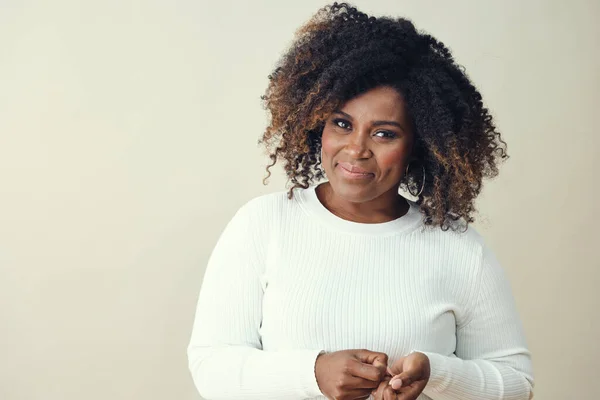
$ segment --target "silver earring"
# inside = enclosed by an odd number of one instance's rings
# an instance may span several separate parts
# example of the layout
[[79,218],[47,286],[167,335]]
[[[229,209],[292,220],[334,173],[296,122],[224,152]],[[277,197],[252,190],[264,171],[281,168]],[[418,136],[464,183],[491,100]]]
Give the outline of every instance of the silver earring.
[[[424,189],[425,185],[425,183],[426,173],[425,168],[422,164],[423,176],[422,183],[420,191],[416,194],[412,193],[412,192],[409,186],[407,185],[409,193],[413,196],[415,197],[419,197],[422,193]],[[408,176],[410,163],[408,163],[406,168],[405,175]]]

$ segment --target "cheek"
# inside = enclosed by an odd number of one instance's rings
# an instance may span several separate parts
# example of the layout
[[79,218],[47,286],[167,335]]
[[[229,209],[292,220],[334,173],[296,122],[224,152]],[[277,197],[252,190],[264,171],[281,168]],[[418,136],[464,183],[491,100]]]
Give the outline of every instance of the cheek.
[[333,136],[326,131],[328,130],[324,130],[324,131],[321,138],[322,149],[324,154],[324,157],[331,156],[335,153],[338,146]]
[[399,149],[391,149],[387,151],[380,153],[377,158],[379,169],[384,173],[389,173],[393,174],[398,173],[402,174],[405,169],[406,165],[406,161],[408,157],[408,152],[403,148]]

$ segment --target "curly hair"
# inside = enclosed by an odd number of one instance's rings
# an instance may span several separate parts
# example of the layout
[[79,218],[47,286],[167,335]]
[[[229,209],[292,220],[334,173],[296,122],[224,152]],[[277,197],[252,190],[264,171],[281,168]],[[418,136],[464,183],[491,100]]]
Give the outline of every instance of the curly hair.
[[265,146],[271,162],[266,168],[265,184],[270,175],[270,168],[281,159],[291,187],[288,196],[292,198],[294,188],[308,188],[310,184],[325,177],[320,158],[321,138],[326,118],[338,107],[359,94],[381,85],[389,85],[402,93],[414,128],[415,142],[413,154],[418,167],[410,169],[400,185],[412,193],[423,189],[417,200],[426,226],[448,229],[466,228],[473,221],[474,202],[482,187],[482,179],[495,177],[498,173],[498,164],[508,158],[506,147],[479,92],[470,81],[462,67],[456,64],[450,51],[443,43],[426,33],[418,32],[412,22],[404,18],[371,17],[346,3],[335,3],[321,9],[304,25],[296,31],[294,42],[279,61],[269,78],[269,85],[261,99],[270,116],[270,121],[259,142]]

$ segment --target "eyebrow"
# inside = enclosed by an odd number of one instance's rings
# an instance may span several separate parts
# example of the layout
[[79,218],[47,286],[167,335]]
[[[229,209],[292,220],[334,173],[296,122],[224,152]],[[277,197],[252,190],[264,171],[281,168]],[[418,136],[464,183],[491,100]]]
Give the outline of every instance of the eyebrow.
[[[379,121],[375,121],[371,124],[374,126],[389,125],[395,126],[405,131],[404,127],[399,123],[395,121],[377,120]],[[346,117],[351,120],[353,119],[352,116],[340,110],[336,110],[332,113],[340,114]]]

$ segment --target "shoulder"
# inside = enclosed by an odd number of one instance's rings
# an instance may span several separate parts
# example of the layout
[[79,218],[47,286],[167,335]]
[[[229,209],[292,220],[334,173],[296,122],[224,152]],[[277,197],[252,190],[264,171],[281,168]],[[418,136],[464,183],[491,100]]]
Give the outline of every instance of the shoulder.
[[469,248],[475,251],[480,251],[486,245],[485,240],[478,230],[471,225],[468,226],[466,230],[443,230],[439,227],[427,227],[422,225],[423,229],[416,231],[426,240],[441,245],[445,245],[449,246],[449,249],[462,249]]
[[236,214],[235,218],[240,218],[245,220],[254,225],[258,224],[262,226],[275,224],[279,221],[285,220],[289,215],[297,212],[300,208],[299,201],[299,195],[298,191],[294,191],[294,196],[290,199],[287,191],[279,191],[265,194],[251,198],[241,205]]
[[279,215],[287,209],[294,206],[296,199],[289,199],[286,191],[276,191],[278,192],[269,193],[256,196],[248,200],[239,208],[238,213],[247,214],[256,214]]
[[281,227],[291,223],[289,221],[297,221],[299,208],[298,201],[295,197],[289,199],[287,191],[279,191],[271,193],[254,196],[241,205],[234,214],[228,223],[226,229],[229,232],[235,232],[239,236],[240,240],[247,240],[264,245],[272,239],[278,236],[281,231]]
[[476,228],[469,226],[466,230],[462,231],[444,230],[438,227],[434,228],[425,227],[414,232],[419,237],[426,254],[429,254],[437,260],[444,271],[454,274],[463,274],[470,279],[480,274],[481,270],[485,263],[486,259],[493,258],[493,254],[487,244],[485,239],[482,235]]
[[[447,238],[449,246],[448,247],[457,257],[454,259],[461,260],[469,260],[470,267],[465,270],[477,277],[476,284],[479,285],[483,282],[491,279],[501,281],[505,279],[505,271],[496,253],[488,243],[483,235],[476,229],[470,226],[466,231],[461,233],[455,232],[442,232]],[[462,267],[456,264],[454,267],[458,270]]]

